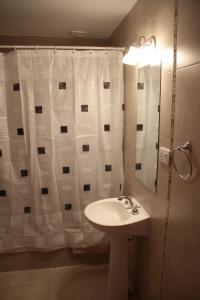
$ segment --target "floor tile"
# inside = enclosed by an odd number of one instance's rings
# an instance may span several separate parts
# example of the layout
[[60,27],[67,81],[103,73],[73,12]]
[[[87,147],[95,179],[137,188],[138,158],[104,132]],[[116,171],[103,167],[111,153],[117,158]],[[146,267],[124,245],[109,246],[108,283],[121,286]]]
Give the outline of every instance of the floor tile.
[[3,300],[8,300],[8,288],[0,288],[0,299]]
[[48,284],[48,275],[49,273],[48,269],[38,269],[36,270],[17,271],[15,271],[11,272],[10,284],[8,285],[11,287],[23,286],[30,285],[43,285]]
[[67,267],[51,269],[50,274],[50,300],[94,300],[92,299],[99,300],[106,300],[105,295],[106,286],[107,280],[107,266],[86,266],[82,265],[82,266]]
[[0,288],[4,288],[8,287],[10,279],[10,275],[11,276],[10,272],[0,272]]
[[48,286],[46,285],[36,285],[32,286],[24,286],[9,288],[8,294],[8,298],[5,300],[49,300],[49,293]]

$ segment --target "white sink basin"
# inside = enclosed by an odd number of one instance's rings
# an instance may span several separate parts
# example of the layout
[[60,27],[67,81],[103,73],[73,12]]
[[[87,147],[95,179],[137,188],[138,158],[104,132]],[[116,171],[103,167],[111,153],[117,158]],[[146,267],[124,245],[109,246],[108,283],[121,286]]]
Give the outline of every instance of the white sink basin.
[[148,235],[149,221],[150,218],[148,214],[134,198],[132,198],[133,203],[139,207],[138,209],[139,213],[135,215],[131,213],[131,210],[126,208],[122,201],[120,201],[116,198],[109,198],[107,199],[99,200],[90,204],[86,207],[84,212],[86,217],[91,224],[96,228],[106,233],[113,234],[136,235]]
[[150,217],[141,205],[132,197],[132,201],[138,208],[137,214],[133,214],[131,209],[127,208],[126,200],[119,201],[117,198],[108,198],[110,199],[99,200],[88,205],[85,209],[84,213],[89,222],[96,228],[110,235],[111,239],[110,258],[109,283],[108,284],[108,300],[128,300],[128,252],[127,237],[131,235],[141,236],[148,234],[149,224]]

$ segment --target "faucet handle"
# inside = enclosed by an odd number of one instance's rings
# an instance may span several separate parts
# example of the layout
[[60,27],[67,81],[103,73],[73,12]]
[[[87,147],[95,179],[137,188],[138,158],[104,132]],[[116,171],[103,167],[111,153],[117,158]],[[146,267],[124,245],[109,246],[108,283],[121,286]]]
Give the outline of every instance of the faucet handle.
[[137,205],[134,205],[132,209],[132,214],[137,215],[135,214],[139,214],[139,212],[138,208],[141,208]]

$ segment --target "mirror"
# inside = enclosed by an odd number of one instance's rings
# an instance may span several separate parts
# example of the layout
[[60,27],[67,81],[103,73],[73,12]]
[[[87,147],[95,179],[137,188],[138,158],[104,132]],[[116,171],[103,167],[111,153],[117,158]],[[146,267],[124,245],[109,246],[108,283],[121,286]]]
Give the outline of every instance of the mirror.
[[136,158],[135,173],[137,178],[150,189],[155,192],[156,191],[157,179],[158,150],[159,146],[159,128],[160,96],[161,67],[161,65],[152,66],[148,65],[138,69],[138,83],[137,106],[136,145]]

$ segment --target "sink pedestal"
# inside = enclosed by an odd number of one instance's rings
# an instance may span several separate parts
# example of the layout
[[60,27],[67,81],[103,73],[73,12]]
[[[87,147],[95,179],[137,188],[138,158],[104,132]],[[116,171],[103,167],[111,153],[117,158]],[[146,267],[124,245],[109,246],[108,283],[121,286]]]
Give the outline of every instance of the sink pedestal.
[[109,272],[108,293],[108,300],[128,300],[128,246],[127,237],[122,235],[112,235],[111,238],[110,259]]
[[84,211],[86,217],[91,224],[97,229],[109,235],[111,239],[110,262],[109,274],[108,293],[108,300],[128,300],[128,244],[127,237],[132,235],[137,236],[143,236],[148,235],[150,218],[148,214],[137,200],[129,197],[124,197],[130,200],[135,208],[137,207],[135,214],[130,211],[124,203],[117,198],[111,198],[95,201],[87,206]]

